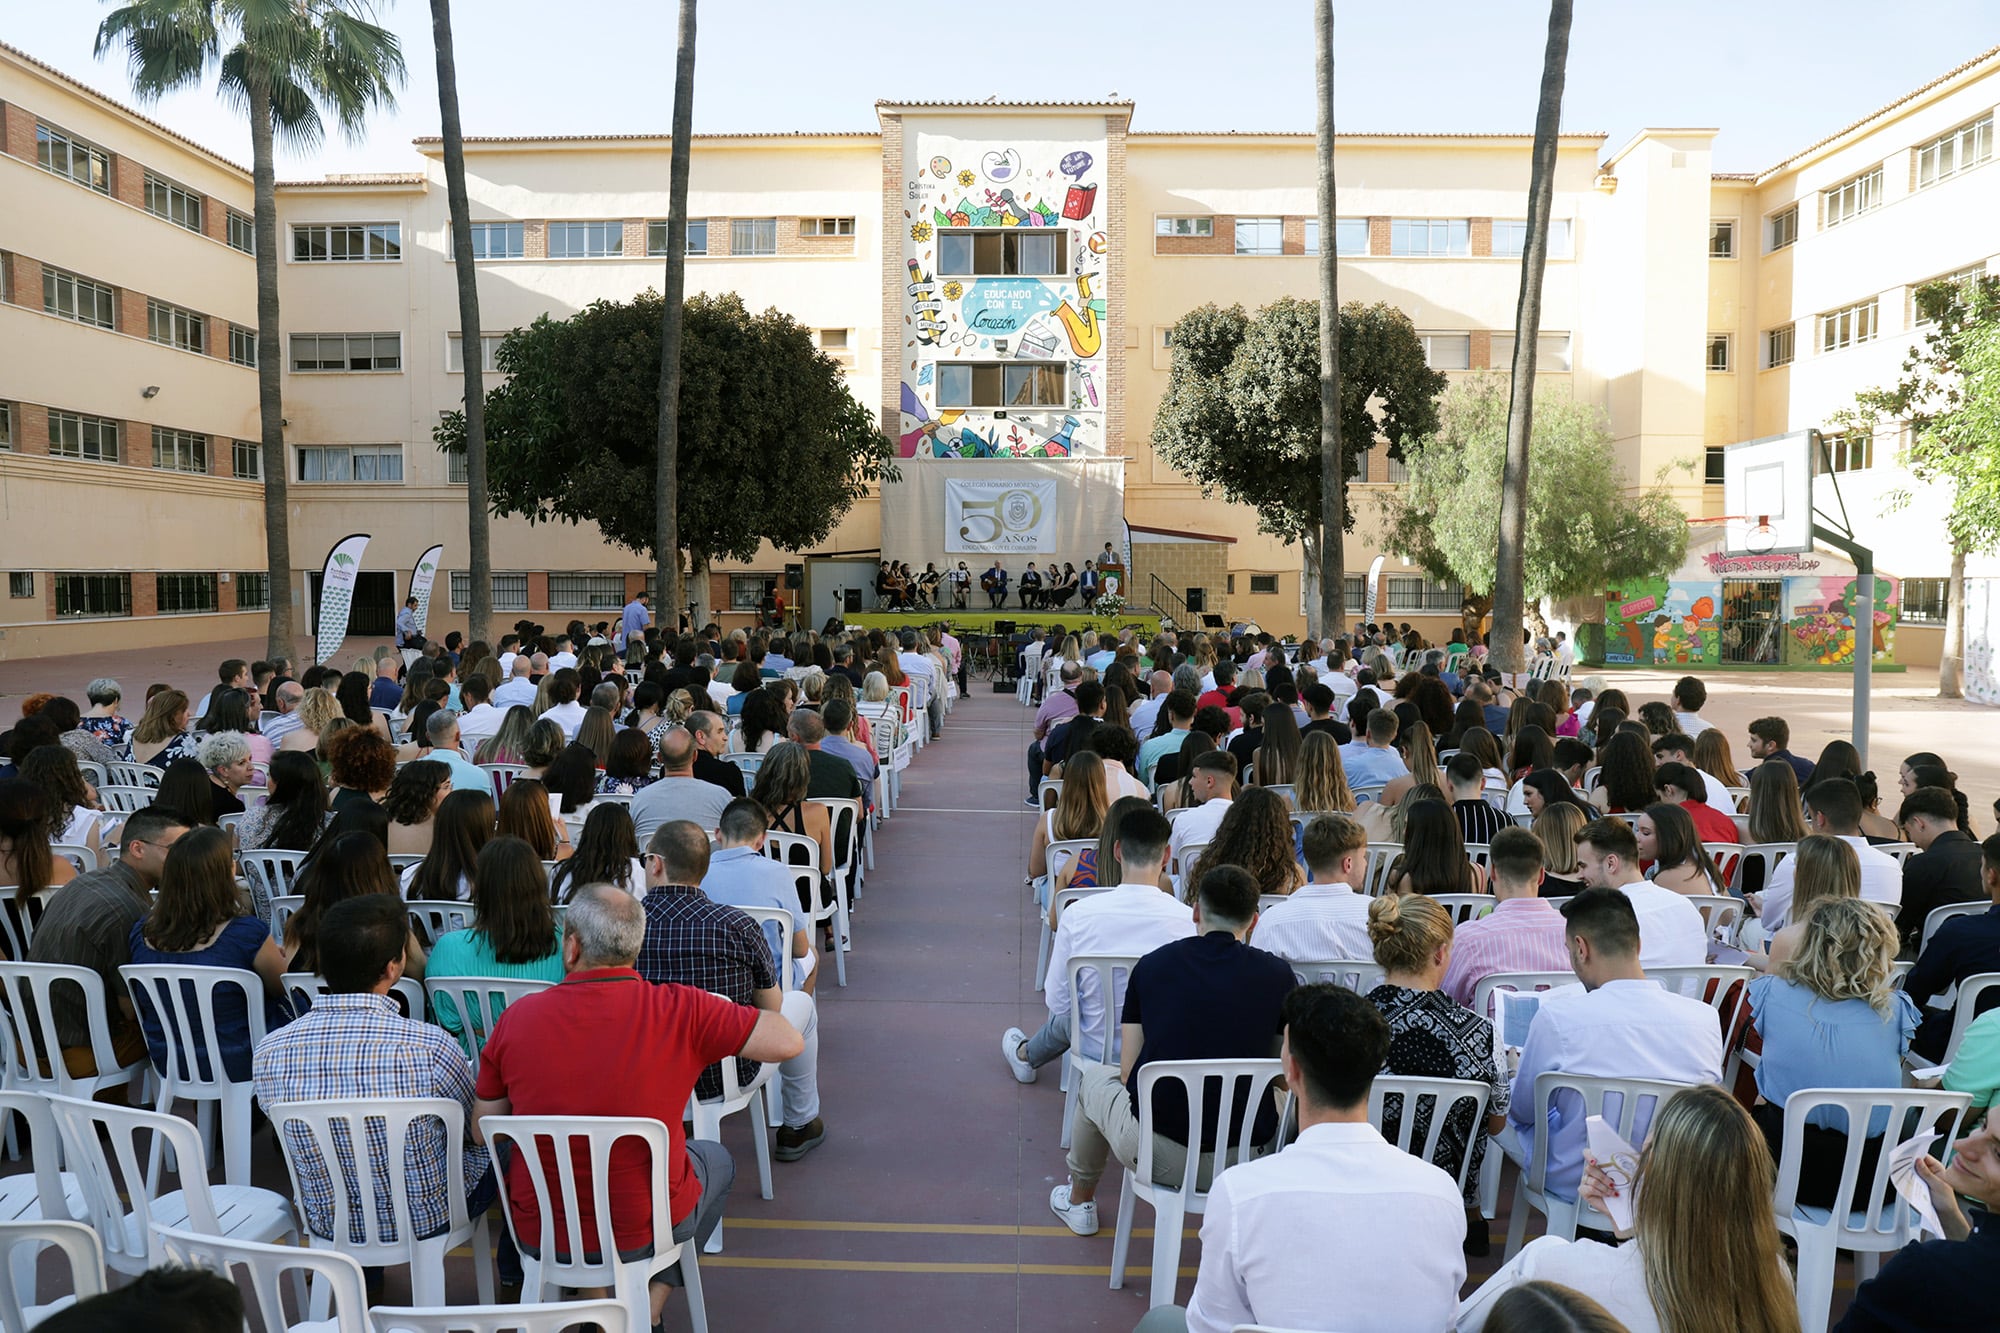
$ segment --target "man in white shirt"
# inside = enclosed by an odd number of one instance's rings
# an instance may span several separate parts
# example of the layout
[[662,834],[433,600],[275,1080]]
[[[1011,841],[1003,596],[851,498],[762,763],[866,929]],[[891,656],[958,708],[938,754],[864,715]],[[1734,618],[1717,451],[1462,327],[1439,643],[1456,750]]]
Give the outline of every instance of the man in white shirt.
[[1281,1060],[1301,1127],[1299,1138],[1282,1152],[1247,1162],[1215,1175],[1202,1224],[1200,1265],[1189,1307],[1157,1306],[1139,1323],[1136,1333],[1227,1333],[1239,1326],[1339,1329],[1346,1333],[1402,1333],[1451,1327],[1465,1274],[1463,1205],[1457,1183],[1440,1168],[1387,1142],[1368,1120],[1369,1089],[1389,1050],[1388,1025],[1371,1003],[1345,988],[1324,984],[1298,987],[1287,999]]
[[1592,821],[1576,834],[1578,873],[1587,887],[1619,890],[1632,904],[1640,932],[1639,960],[1642,966],[1699,966],[1707,962],[1707,933],[1700,910],[1684,895],[1646,880],[1641,873],[1637,841],[1631,827],[1620,818],[1605,816]]
[[1127,971],[1116,972],[1108,1007],[1095,971],[1086,969],[1078,978],[1077,1011],[1073,1015],[1067,978],[1070,958],[1086,955],[1127,955],[1140,958],[1168,942],[1194,935],[1193,910],[1156,886],[1167,859],[1170,825],[1166,817],[1151,809],[1131,812],[1121,823],[1113,851],[1116,867],[1099,867],[1099,880],[1118,879],[1117,885],[1070,904],[1058,919],[1044,988],[1049,1017],[1032,1039],[1016,1026],[1003,1034],[1003,1057],[1018,1082],[1033,1083],[1039,1067],[1062,1056],[1074,1044],[1092,1056],[1102,1050],[1112,1031],[1111,1014],[1122,1009]]
[[538,689],[531,678],[532,659],[526,654],[514,654],[511,678],[492,692],[492,704],[503,713],[508,709],[517,705],[533,707]]
[[504,719],[505,710],[490,703],[491,689],[483,676],[476,673],[460,684],[460,698],[466,709],[460,716],[460,732],[463,743],[472,748],[495,733]]
[[[1586,1129],[1581,1099],[1565,1092],[1550,1099],[1547,1125],[1536,1125],[1535,1080],[1542,1073],[1556,1071],[1580,1076],[1654,1079],[1687,1084],[1720,1082],[1723,1052],[1719,1019],[1705,1003],[1678,995],[1644,978],[1641,955],[1641,922],[1627,896],[1592,887],[1576,894],[1563,909],[1570,958],[1583,988],[1564,987],[1544,994],[1529,1028],[1508,1112],[1524,1171],[1536,1152],[1548,1153],[1547,1188],[1560,1198],[1575,1199],[1582,1171]],[[1644,1125],[1638,1125],[1633,1140],[1644,1142]]]
[[913,678],[922,677],[930,683],[927,710],[931,735],[935,737],[940,733],[943,719],[943,681],[939,678],[934,665],[929,658],[915,651],[916,639],[914,631],[906,630],[900,634],[897,661],[906,675]]
[[555,652],[549,656],[547,664],[549,670],[574,669],[579,661],[572,649],[571,640],[566,636],[558,636],[554,642]]
[[[1860,898],[1885,905],[1893,914],[1902,901],[1902,867],[1894,858],[1872,846],[1859,831],[1863,805],[1858,791],[1851,779],[1824,779],[1807,790],[1805,801],[1811,833],[1838,837],[1853,847],[1860,865]],[[1772,870],[1764,893],[1751,896],[1767,935],[1785,927],[1794,890],[1796,857],[1787,857]]]
[[1720,779],[1694,765],[1691,736],[1678,733],[1670,733],[1655,738],[1652,742],[1656,767],[1669,762],[1682,764],[1694,770],[1703,780],[1705,787],[1702,802],[1726,817],[1737,813],[1736,802]]
[[561,728],[566,740],[574,740],[587,709],[578,701],[578,678],[573,670],[558,670],[551,683],[549,693],[551,705],[541,716],[557,723]]
[[1130,723],[1133,733],[1143,742],[1150,737],[1157,722],[1158,713],[1167,695],[1173,688],[1172,676],[1167,671],[1155,669],[1149,680],[1150,696],[1130,709]]
[[1705,704],[1707,695],[1706,686],[1699,678],[1689,675],[1680,679],[1673,688],[1671,704],[1676,720],[1685,734],[1691,738],[1698,736],[1712,725],[1700,716],[1700,710]]
[[1345,958],[1373,960],[1373,949],[1367,930],[1369,898],[1354,888],[1365,880],[1368,834],[1357,821],[1339,813],[1317,816],[1305,829],[1302,849],[1312,880],[1260,915],[1251,940],[1255,946],[1294,962]]
[[513,663],[518,656],[519,636],[514,634],[507,634],[502,637],[497,658],[502,675],[511,675]]
[[1211,841],[1233,802],[1236,766],[1234,757],[1220,750],[1201,755],[1195,760],[1190,781],[1190,791],[1198,804],[1174,818],[1171,842],[1172,863],[1181,866],[1183,875],[1190,867],[1183,859],[1185,851],[1190,845],[1206,844]]

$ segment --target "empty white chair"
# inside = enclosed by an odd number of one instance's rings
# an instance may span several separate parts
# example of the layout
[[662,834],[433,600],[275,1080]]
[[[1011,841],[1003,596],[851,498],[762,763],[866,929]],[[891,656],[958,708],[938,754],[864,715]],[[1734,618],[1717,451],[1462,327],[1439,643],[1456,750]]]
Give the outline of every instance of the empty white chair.
[[[422,1305],[442,1305],[446,1299],[444,1260],[449,1250],[470,1241],[479,1297],[484,1304],[493,1301],[491,1247],[485,1215],[469,1216],[464,1165],[465,1108],[450,1098],[345,1098],[275,1103],[266,1109],[290,1170],[299,1216],[307,1219],[308,1181],[332,1179],[320,1194],[331,1201],[330,1238],[305,1230],[309,1248],[342,1252],[364,1267],[409,1264],[412,1298]],[[428,1237],[416,1235],[405,1163],[414,1133],[442,1143],[447,1230]],[[355,1144],[368,1143],[368,1162],[361,1162]]]
[[[0,1281],[0,1329],[27,1331],[58,1311],[107,1291],[103,1249],[96,1232],[86,1224],[70,1220],[0,1221],[0,1273],[13,1274],[11,1280]],[[53,1247],[63,1252],[70,1270],[70,1292],[44,1304],[36,1304],[37,1285],[35,1279],[40,1252],[44,1247]]]
[[457,1039],[468,1058],[475,1080],[478,1074],[480,1053],[503,1009],[525,996],[549,989],[554,983],[530,979],[467,977],[426,978],[424,986],[429,997],[435,1021],[450,1030],[445,1018],[447,1014],[458,1023]]
[[282,896],[295,896],[294,884],[300,867],[306,859],[306,852],[270,849],[244,851],[240,853],[240,860],[246,877],[261,883],[264,894],[274,900]]
[[1947,921],[1955,917],[1977,915],[1990,910],[1993,903],[1983,899],[1979,901],[1947,904],[1933,909],[1927,913],[1921,936],[1919,954],[1927,948],[1940,927]]
[[[114,1052],[107,999],[101,977],[90,968],[60,964],[0,963],[0,997],[10,1026],[12,1067],[6,1071],[5,1086],[14,1089],[90,1098],[106,1088],[133,1084],[150,1066],[145,1058],[120,1067]],[[53,997],[59,988],[64,995],[81,994],[97,1074],[71,1075],[61,1054]]]
[[[172,1115],[55,1095],[48,1099],[70,1161],[74,1165],[90,1223],[103,1241],[110,1270],[130,1277],[160,1263],[163,1256],[151,1230],[154,1222],[203,1234],[264,1242],[295,1240],[298,1234],[290,1201],[271,1191],[249,1186],[210,1186],[201,1141],[193,1125]],[[179,1165],[180,1189],[156,1195],[158,1146],[164,1140]],[[140,1134],[152,1135],[155,1171],[141,1168]]]
[[1328,983],[1344,987],[1364,996],[1376,986],[1383,984],[1386,974],[1385,966],[1370,960],[1348,959],[1328,959],[1324,960],[1286,960],[1302,984]]
[[1550,1102],[1564,1091],[1583,1102],[1573,1117],[1599,1115],[1630,1144],[1643,1145],[1647,1127],[1663,1102],[1688,1085],[1663,1080],[1591,1077],[1553,1070],[1537,1074],[1534,1085],[1534,1113],[1530,1123],[1537,1127],[1532,1146],[1532,1158],[1518,1176],[1510,1219],[1505,1259],[1510,1262],[1524,1243],[1529,1210],[1541,1211],[1548,1219],[1547,1234],[1573,1240],[1580,1224],[1606,1231],[1613,1230],[1609,1218],[1577,1199],[1564,1199],[1547,1188]]
[[[530,1235],[515,1214],[512,1190],[500,1191],[510,1226],[521,1252],[524,1272],[522,1300],[530,1304],[542,1301],[551,1287],[610,1287],[636,1330],[651,1326],[649,1279],[679,1262],[695,1333],[708,1333],[695,1246],[674,1241],[666,1174],[671,1142],[666,1127],[656,1120],[627,1117],[560,1117],[488,1116],[482,1123],[489,1145],[512,1144],[513,1160],[526,1172],[537,1203],[538,1229]],[[588,1202],[579,1199],[573,1153],[583,1152],[592,1182],[606,1181],[613,1145],[627,1137],[642,1142],[650,1160],[651,1256],[627,1262],[603,1238],[614,1235],[609,1196],[602,1188],[594,1189]],[[596,1255],[586,1254],[581,1223],[587,1206],[600,1244]],[[552,1176],[542,1152],[547,1144],[558,1166]]]
[[765,854],[791,870],[804,900],[814,905],[810,914],[813,927],[831,922],[838,948],[833,949],[837,983],[845,987],[845,954],[849,950],[848,903],[838,886],[830,894],[820,866],[820,849],[817,840],[809,836],[772,831],[765,834]]
[[1736,848],[1737,858],[1727,886],[1732,893],[1743,893],[1748,867],[1754,863],[1761,867],[1760,887],[1769,887],[1774,868],[1787,857],[1795,853],[1796,843],[1788,842],[1771,843],[1745,843]]
[[[1368,1106],[1368,1121],[1398,1148],[1433,1164],[1443,1166],[1437,1156],[1448,1121],[1470,1108],[1470,1131],[1466,1138],[1466,1149],[1456,1167],[1456,1178],[1462,1193],[1479,1153],[1490,1088],[1485,1083],[1469,1080],[1380,1075],[1371,1083]],[[1394,1093],[1402,1096],[1393,1137],[1383,1128],[1387,1120],[1386,1097]],[[1416,1140],[1415,1131],[1420,1118],[1427,1124],[1423,1140]]]
[[[1120,1194],[1109,1286],[1121,1289],[1132,1235],[1136,1202],[1143,1199],[1155,1209],[1150,1305],[1156,1306],[1174,1303],[1185,1216],[1204,1213],[1213,1176],[1254,1156],[1253,1134],[1260,1110],[1269,1102],[1272,1084],[1282,1073],[1279,1059],[1155,1061],[1139,1067],[1137,1093],[1140,1151],[1136,1169],[1124,1176]],[[1180,1083],[1186,1098],[1189,1154],[1182,1180],[1176,1186],[1154,1181],[1153,1089],[1162,1082]],[[1216,1122],[1211,1135],[1206,1121],[1206,1090],[1211,1083],[1219,1085]],[[1204,1180],[1199,1145],[1206,1140],[1214,1143],[1212,1170]]]
[[471,904],[429,900],[414,900],[407,903],[408,913],[412,928],[422,945],[427,949],[433,946],[439,937],[452,931],[471,928],[474,918],[474,910]]
[[130,813],[151,804],[155,791],[146,787],[108,784],[98,789],[103,810],[119,813]]
[[[245,1286],[238,1273],[247,1278],[246,1310],[256,1315],[268,1333],[288,1333],[288,1328],[315,1333],[376,1333],[368,1318],[365,1275],[354,1259],[338,1252],[204,1235],[154,1222],[152,1231],[164,1260],[174,1265],[212,1272]],[[320,1310],[320,1319],[310,1324],[289,1325],[279,1282],[289,1277],[300,1314],[306,1313],[305,1281],[310,1278],[311,1300]]]
[[[1915,1132],[1941,1129],[1940,1157],[1955,1139],[1970,1103],[1970,1094],[1900,1089],[1800,1089],[1791,1094],[1784,1107],[1784,1131],[1774,1196],[1777,1229],[1795,1239],[1798,1249],[1795,1288],[1801,1327],[1809,1333],[1820,1333],[1828,1324],[1839,1250],[1855,1253],[1857,1282],[1872,1276],[1882,1254],[1899,1250],[1915,1238],[1914,1211],[1895,1194],[1885,1203],[1893,1145]],[[1850,1129],[1862,1128],[1877,1118],[1889,1126],[1872,1171],[1862,1179],[1863,1134],[1850,1132],[1833,1208],[1802,1206],[1797,1199],[1807,1117],[1822,1107],[1844,1109]]]
[[206,1138],[215,1108],[219,1107],[225,1178],[229,1185],[249,1185],[252,1087],[246,1070],[242,1081],[232,1079],[222,1062],[216,1013],[217,994],[233,987],[245,1008],[251,1051],[266,1035],[263,980],[254,972],[235,968],[156,964],[119,967],[140,1016],[152,1013],[163,1032],[167,1056],[164,1067],[156,1067],[159,1089],[155,1109],[167,1113],[178,1098],[198,1103],[198,1121]]
[[595,1325],[604,1333],[629,1333],[634,1329],[625,1307],[611,1299],[535,1304],[448,1307],[433,1309],[375,1306],[369,1311],[376,1333],[556,1333],[579,1326]]
[[[84,1210],[79,1184],[73,1174],[58,1171],[62,1154],[60,1135],[45,1095],[23,1091],[0,1091],[0,1116],[11,1125],[13,1116],[19,1115],[27,1127],[33,1151],[30,1171],[0,1177],[0,1221],[11,1223],[68,1222]],[[33,1296],[35,1259],[33,1250],[14,1250],[11,1264],[0,1254],[0,1273],[11,1273],[13,1287]],[[99,1253],[96,1272],[102,1274],[102,1257]],[[0,1328],[19,1328],[19,1324],[0,1324]]]

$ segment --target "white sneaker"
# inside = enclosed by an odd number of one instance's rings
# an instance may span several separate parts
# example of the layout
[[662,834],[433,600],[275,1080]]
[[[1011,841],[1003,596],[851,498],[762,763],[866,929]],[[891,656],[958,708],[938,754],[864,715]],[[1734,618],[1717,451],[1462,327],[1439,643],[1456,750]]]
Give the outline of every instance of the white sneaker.
[[1026,1034],[1019,1027],[1010,1027],[1003,1035],[1003,1056],[1016,1081],[1023,1084],[1036,1083],[1038,1071],[1018,1053],[1027,1040]]
[[1049,1201],[1051,1209],[1075,1235],[1085,1237],[1094,1236],[1099,1231],[1097,1208],[1094,1201],[1074,1203],[1070,1200],[1070,1186],[1067,1182],[1052,1188]]

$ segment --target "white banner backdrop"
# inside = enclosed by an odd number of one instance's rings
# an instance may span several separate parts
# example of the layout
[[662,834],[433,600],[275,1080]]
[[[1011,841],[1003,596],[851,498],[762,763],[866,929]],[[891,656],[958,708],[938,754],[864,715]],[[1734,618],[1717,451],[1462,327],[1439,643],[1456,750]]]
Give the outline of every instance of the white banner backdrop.
[[1000,553],[1047,554],[1055,551],[1059,500],[1054,480],[952,479],[945,482],[944,549],[949,553]]
[[342,539],[330,549],[323,571],[316,619],[316,661],[321,664],[329,662],[338,651],[347,635],[353,591],[357,580],[362,555],[370,539],[370,534],[353,534]]
[[900,479],[882,485],[882,551],[884,559],[907,560],[920,571],[928,561],[947,569],[963,559],[974,565],[997,556],[1015,573],[1031,558],[1067,560],[1077,565],[1098,555],[1107,540],[1124,547],[1124,458],[903,460]]
[[427,634],[427,620],[436,571],[441,561],[444,545],[438,544],[426,551],[414,568],[408,594],[417,598],[418,604],[415,613],[415,622],[419,635]]

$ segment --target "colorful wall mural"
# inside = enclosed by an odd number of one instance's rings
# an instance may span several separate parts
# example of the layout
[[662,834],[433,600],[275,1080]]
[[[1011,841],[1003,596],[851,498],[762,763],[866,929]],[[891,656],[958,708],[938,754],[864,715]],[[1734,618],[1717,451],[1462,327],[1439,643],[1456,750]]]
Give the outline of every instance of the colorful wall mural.
[[1661,578],[1626,585],[1606,595],[1606,661],[1615,663],[1669,665],[1695,665],[1719,661],[1719,629],[1715,583],[1671,581]]
[[[907,153],[904,213],[906,285],[900,408],[900,454],[915,459],[1100,456],[1104,453],[1106,224],[1102,206],[1104,141],[971,140],[918,131]],[[958,376],[958,363],[1004,364],[1054,361],[1065,367],[1062,402],[995,408],[940,407],[940,363]],[[962,239],[945,255],[945,239],[966,228],[1033,230],[1057,237],[1055,251],[1038,248],[1035,255],[1060,254],[1060,274],[969,273]]]

